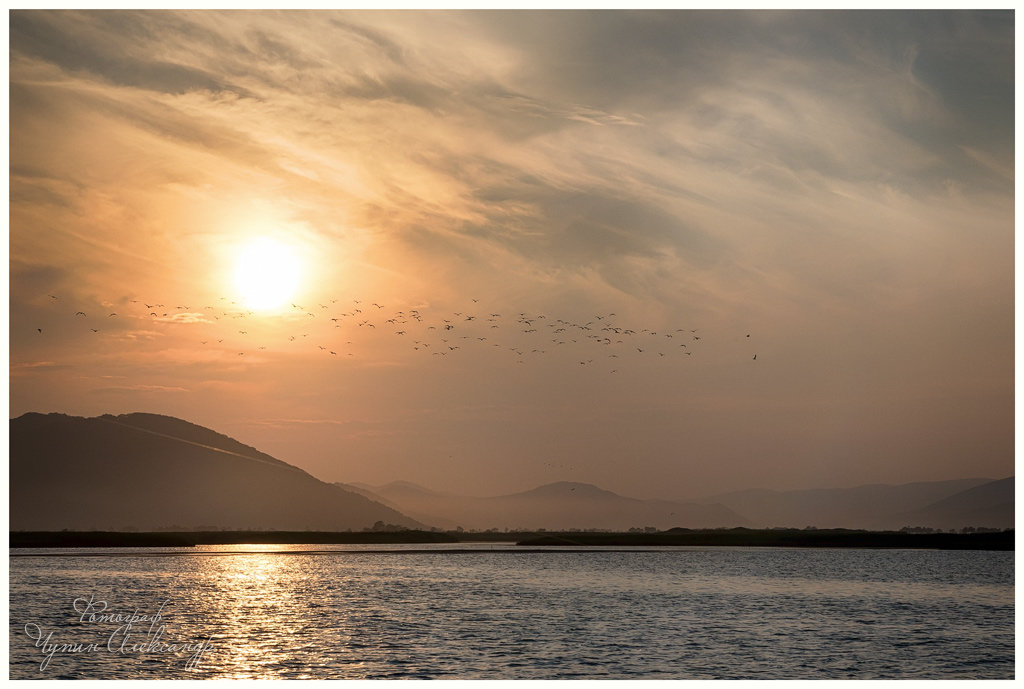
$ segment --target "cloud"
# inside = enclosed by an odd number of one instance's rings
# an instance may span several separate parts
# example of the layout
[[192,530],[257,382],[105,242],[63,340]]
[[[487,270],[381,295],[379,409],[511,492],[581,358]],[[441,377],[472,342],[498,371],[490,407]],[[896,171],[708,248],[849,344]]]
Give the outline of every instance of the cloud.
[[[951,179],[970,190],[1009,169],[1004,151],[1013,129],[977,134],[960,103],[966,80],[934,68],[952,46],[964,64],[986,67],[978,81],[997,120],[1013,87],[1005,78],[1011,54],[1004,14],[937,13],[711,12],[397,13],[287,14],[16,12],[12,21],[14,120],[61,103],[94,112],[113,132],[137,128],[159,143],[164,176],[197,189],[208,178],[189,161],[203,155],[228,179],[286,191],[294,213],[316,233],[344,232],[337,220],[408,248],[402,256],[434,271],[445,262],[500,265],[515,278],[539,273],[590,276],[638,296],[646,290],[636,274],[654,271],[688,280],[715,267],[726,281],[749,269],[745,244],[757,216],[764,220],[757,233],[782,245],[799,240],[792,228],[830,218],[835,193],[866,198],[892,188],[913,195],[943,195]],[[14,180],[22,199],[70,198],[44,166],[19,164]],[[75,86],[58,89],[17,79],[33,67],[23,60],[44,61],[75,78]],[[868,255],[880,237],[872,230],[829,240],[839,255]],[[155,52],[195,78],[192,88],[144,56]],[[232,86],[206,84],[201,73],[224,73]],[[798,271],[789,276],[813,291],[819,278]],[[105,249],[97,232],[74,234]],[[383,263],[402,249],[392,248],[371,259]],[[810,245],[826,251],[821,234]],[[445,38],[466,35],[458,46]]]
[[272,419],[254,419],[249,421],[249,423],[260,425],[266,425],[275,427],[293,425],[346,425],[352,422],[333,419],[309,419],[287,418],[274,418]]
[[90,391],[95,394],[100,394],[114,392],[131,392],[154,393],[181,392],[190,392],[187,388],[179,386],[149,385],[145,384],[134,384],[136,385],[111,386],[95,388]]
[[155,322],[161,322],[183,324],[190,324],[201,323],[212,324],[213,322],[202,313],[188,312],[180,312],[165,316],[159,316],[152,319]]
[[10,375],[15,376],[32,374],[38,369],[52,369],[67,368],[67,365],[62,365],[52,361],[36,361],[34,362],[25,362],[13,363],[10,367]]
[[[165,41],[178,30],[195,31],[193,26],[185,26],[170,15],[154,16],[144,13],[103,12],[97,13],[48,13],[33,11],[16,11],[11,14],[11,33],[20,55],[50,62],[71,73],[86,72],[114,84],[174,94],[195,90],[245,92],[236,86],[229,85],[210,72],[177,62],[152,59],[145,48],[155,41]],[[109,40],[114,34],[120,39],[116,43]],[[162,25],[158,30],[153,24],[157,22]]]

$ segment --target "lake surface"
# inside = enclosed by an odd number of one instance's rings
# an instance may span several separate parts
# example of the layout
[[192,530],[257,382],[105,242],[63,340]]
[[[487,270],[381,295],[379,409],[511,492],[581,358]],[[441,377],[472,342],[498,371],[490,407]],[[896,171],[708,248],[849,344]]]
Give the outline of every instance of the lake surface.
[[1012,678],[1014,674],[1014,552],[977,551],[727,548],[546,549],[538,552],[503,544],[446,544],[434,546],[206,546],[194,548],[10,550],[10,678],[244,678],[637,679]]

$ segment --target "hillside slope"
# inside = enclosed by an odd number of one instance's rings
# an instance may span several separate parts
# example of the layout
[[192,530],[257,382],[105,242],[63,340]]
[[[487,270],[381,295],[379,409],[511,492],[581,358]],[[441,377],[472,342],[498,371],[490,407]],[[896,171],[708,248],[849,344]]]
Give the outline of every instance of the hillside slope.
[[148,414],[133,414],[87,418],[55,414],[29,413],[10,421],[10,530],[214,528],[316,530],[358,530],[380,521],[410,527],[422,526],[407,515],[357,494],[318,480],[304,471],[211,430],[171,417]]
[[[846,488],[781,491],[754,489],[712,496],[706,501],[720,503],[749,517],[756,527],[794,527],[896,529],[913,524],[907,521],[908,514],[956,494],[991,482],[986,477],[955,480],[911,483],[898,485],[874,484]],[[920,526],[938,526],[938,522]]]
[[1010,477],[990,482],[960,492],[928,505],[918,510],[902,513],[899,518],[910,526],[925,526],[944,529],[958,529],[967,526],[995,528],[1014,528],[1015,504],[1014,478]]
[[457,525],[467,529],[594,529],[625,530],[630,528],[651,526],[660,529],[676,527],[699,528],[749,525],[749,521],[735,512],[721,505],[630,498],[585,483],[563,482],[548,484],[520,493],[487,497],[475,497],[441,493],[405,482],[395,482],[382,486],[361,486],[368,492],[401,507],[404,512],[418,516],[433,515],[433,523],[445,528]]

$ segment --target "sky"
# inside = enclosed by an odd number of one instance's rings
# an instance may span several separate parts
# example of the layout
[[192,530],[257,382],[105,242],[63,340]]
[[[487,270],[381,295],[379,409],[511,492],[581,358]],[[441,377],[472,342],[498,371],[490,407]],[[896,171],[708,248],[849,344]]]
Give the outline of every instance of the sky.
[[694,497],[747,488],[794,489],[1013,475],[1014,35],[1012,12],[617,11],[145,12],[13,11],[10,16],[10,414],[57,412],[83,416],[140,411],[172,415],[217,430],[327,480],[379,484],[405,479],[437,490],[477,495],[509,494],[554,481],[582,481],[634,497]]

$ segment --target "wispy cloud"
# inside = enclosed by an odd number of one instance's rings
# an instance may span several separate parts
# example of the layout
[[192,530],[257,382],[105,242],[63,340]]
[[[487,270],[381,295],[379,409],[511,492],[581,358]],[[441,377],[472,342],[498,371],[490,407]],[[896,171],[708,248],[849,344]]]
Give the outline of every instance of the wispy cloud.
[[184,324],[205,323],[209,324],[214,322],[201,313],[189,312],[180,312],[165,316],[161,316],[153,317],[153,321],[158,322]]
[[135,385],[113,386],[102,387],[94,389],[94,393],[121,392],[163,393],[168,392],[189,392],[187,388],[176,386],[133,384]]

